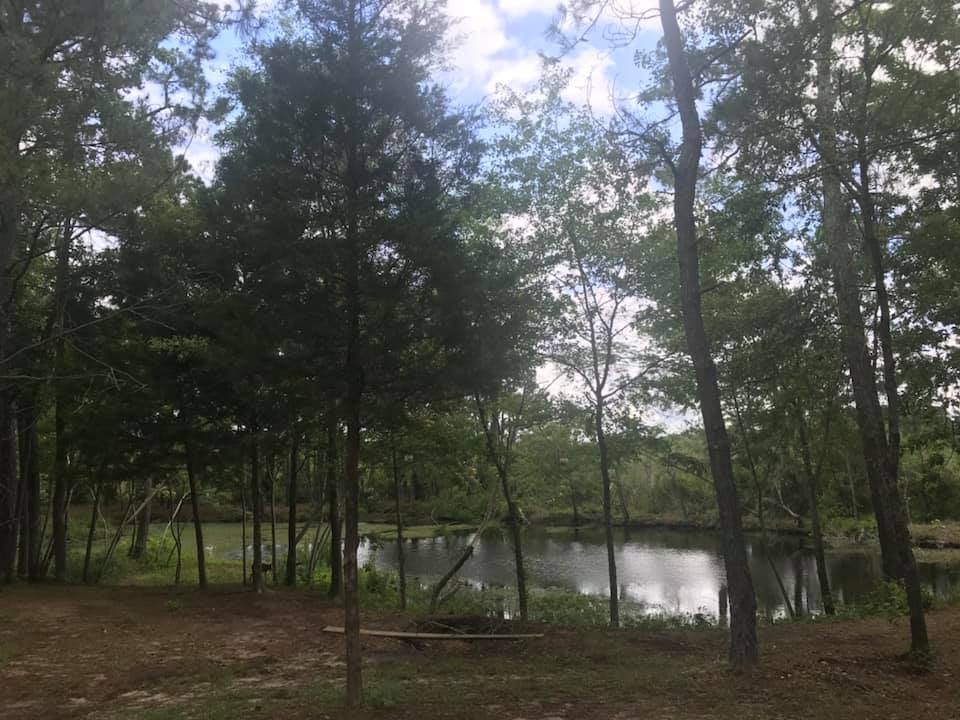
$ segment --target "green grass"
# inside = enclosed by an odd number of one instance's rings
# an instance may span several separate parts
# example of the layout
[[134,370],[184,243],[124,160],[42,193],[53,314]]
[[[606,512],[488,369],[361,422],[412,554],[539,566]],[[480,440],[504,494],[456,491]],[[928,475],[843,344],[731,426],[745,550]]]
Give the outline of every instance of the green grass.
[[[176,554],[170,554],[174,547],[172,531],[165,532],[166,523],[151,525],[150,546],[143,558],[133,560],[128,557],[132,529],[128,527],[101,581],[105,584],[136,585],[172,585],[175,581]],[[203,529],[208,581],[212,583],[237,583],[242,579],[241,557],[234,557],[243,551],[241,523],[204,523]],[[198,575],[196,543],[192,524],[183,525],[181,537],[181,584],[194,584]],[[70,580],[80,582],[86,541],[86,528],[76,521],[70,526],[69,549]],[[430,538],[475,529],[469,524],[414,526],[404,528],[405,537],[412,539]],[[100,524],[95,537],[92,570],[96,578],[107,545],[112,539],[115,528],[104,529]],[[383,523],[360,523],[360,535],[376,539],[393,539],[396,526]],[[277,525],[277,576],[282,580],[286,558],[285,546],[287,538],[287,523]],[[300,546],[300,562],[306,561],[307,545],[316,537],[312,528],[304,537]],[[271,537],[269,524],[263,526],[263,542],[269,547]],[[327,572],[322,566],[313,582],[321,586]],[[248,522],[246,540],[248,547],[252,540],[252,526]],[[267,550],[264,560],[270,563],[270,554]],[[252,562],[252,552],[248,552],[247,563]],[[272,581],[272,574],[267,572],[267,581]]]

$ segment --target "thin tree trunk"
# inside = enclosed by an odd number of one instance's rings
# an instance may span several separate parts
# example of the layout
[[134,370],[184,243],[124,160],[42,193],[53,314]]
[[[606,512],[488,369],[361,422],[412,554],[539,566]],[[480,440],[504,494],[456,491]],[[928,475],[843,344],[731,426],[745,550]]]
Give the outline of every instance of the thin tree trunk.
[[23,476],[24,500],[24,525],[26,557],[26,575],[30,581],[38,581],[41,576],[40,558],[42,529],[40,516],[41,498],[41,482],[39,460],[39,444],[35,403],[35,398],[21,410],[20,440],[21,444],[21,472]]
[[342,562],[342,540],[341,536],[342,520],[340,514],[340,506],[339,487],[337,468],[337,445],[339,437],[339,423],[336,413],[336,403],[332,401],[328,404],[327,421],[327,442],[325,462],[327,492],[328,496],[328,519],[330,530],[330,562],[331,572],[328,593],[331,598],[340,597],[343,591]]
[[30,504],[28,481],[27,475],[24,471],[22,429],[22,425],[18,423],[18,465],[17,484],[18,488],[17,495],[17,524],[19,532],[16,561],[16,573],[19,578],[24,579],[28,578],[30,574],[30,568],[31,528],[29,520]]
[[261,492],[260,460],[258,440],[254,432],[249,441],[251,502],[253,515],[252,542],[253,548],[252,571],[251,575],[253,591],[261,594],[264,590],[262,540],[262,518],[261,514],[263,506]]
[[[357,195],[356,184],[362,162],[359,144],[351,144],[348,163],[348,174],[352,187],[348,197],[346,245],[346,302],[349,327],[345,363],[346,394],[344,404],[344,413],[346,424],[346,437],[344,471],[344,491],[345,537],[343,553],[344,619],[346,654],[346,705],[352,709],[362,705],[362,665],[360,633],[359,586],[358,568],[360,484],[361,408],[365,382],[364,370],[360,354],[361,333],[360,252],[355,203]],[[361,41],[354,28],[351,28],[350,50],[353,58],[360,52]]]
[[96,525],[100,510],[102,484],[98,479],[95,489],[93,507],[92,509],[86,544],[82,577],[82,582],[86,584],[90,582],[91,578],[90,573],[90,568],[92,556],[92,551],[95,535]]
[[685,334],[689,353],[695,367],[698,393],[717,499],[731,609],[729,659],[734,666],[748,666],[757,663],[759,652],[756,625],[756,603],[743,534],[741,514],[734,477],[729,442],[723,416],[715,367],[711,356],[702,316],[696,219],[694,211],[702,140],[695,93],[673,0],[659,0],[660,13],[672,79],[683,131],[680,156],[674,167],[675,194],[674,205]]
[[356,355],[358,351],[356,338],[348,352],[348,389],[345,407],[347,430],[345,461],[345,538],[343,556],[343,568],[347,677],[347,707],[358,707],[362,702],[361,650],[360,639],[359,586],[357,554],[359,545],[359,498],[360,482],[359,463],[361,432],[360,407],[363,384],[363,374]]
[[[244,587],[247,583],[247,547],[246,500],[245,481],[241,483],[241,525],[242,547],[242,580]],[[246,471],[242,471],[245,477]],[[245,462],[242,464],[245,466]]]
[[499,473],[502,491],[508,508],[508,520],[511,532],[517,581],[519,612],[521,620],[525,622],[528,620],[528,600],[524,562],[522,547],[522,533],[520,513],[517,505],[513,499],[511,490],[509,486],[509,479],[506,472]]
[[[134,536],[134,541],[131,548],[130,555],[133,558],[139,558],[143,556],[146,551],[149,533],[151,518],[152,502],[147,502],[144,506],[137,520],[137,524]],[[144,498],[152,496],[153,476],[147,475],[144,479],[143,487],[144,491]]]
[[17,575],[21,578],[31,578],[33,573],[32,567],[33,555],[32,550],[34,525],[31,520],[33,498],[31,485],[32,479],[29,468],[31,462],[30,427],[33,423],[30,411],[33,400],[28,398],[28,401],[21,406],[17,414],[18,486],[17,502],[18,510],[19,541],[17,559]]
[[199,588],[207,589],[207,575],[206,570],[205,547],[203,537],[203,532],[199,501],[199,485],[197,477],[198,470],[192,440],[189,436],[188,428],[188,436],[185,440],[185,448],[189,489],[195,536],[197,558],[198,580]]
[[[23,133],[18,123],[12,126],[8,124],[6,129],[10,131],[5,134],[0,154],[5,159],[0,186],[0,300],[0,361],[5,361],[10,351],[11,319],[17,307],[13,284],[11,268],[21,242],[20,233],[20,221],[22,210],[22,179],[17,160],[21,154],[20,146]],[[11,518],[16,499],[10,492],[18,484],[16,468],[8,486],[0,479],[0,506],[4,511],[0,513],[0,523],[5,524],[0,530],[0,538],[5,535],[4,529],[13,530],[4,523]],[[21,13],[14,13],[16,18],[12,36],[15,37],[22,27]],[[4,392],[0,397],[4,410],[9,404],[8,398]],[[0,540],[0,545],[12,541]]]
[[181,580],[182,564],[182,529],[179,514],[176,514],[175,526],[173,534],[173,538],[175,543],[175,549],[177,557],[175,571],[175,585],[179,585]]
[[271,524],[271,572],[273,585],[276,586],[278,581],[277,576],[277,560],[276,543],[277,539],[276,535],[277,523],[276,498],[276,474],[272,471],[273,461],[271,459],[271,471],[268,476],[270,484],[270,502]]
[[[511,532],[517,582],[519,612],[522,621],[528,621],[528,602],[525,571],[522,547],[522,538],[521,519],[519,509],[513,498],[509,480],[510,454],[512,450],[512,441],[509,436],[506,441],[507,447],[503,447],[503,456],[498,450],[498,444],[502,444],[497,431],[488,420],[486,410],[480,396],[476,393],[475,402],[484,434],[489,457],[496,467],[502,493],[508,509],[508,521]],[[518,414],[522,415],[523,403]]]
[[298,538],[297,533],[297,477],[299,469],[299,436],[294,425],[291,442],[288,477],[288,531],[287,554],[285,573],[285,584],[291,587],[296,586],[296,566]]
[[818,477],[812,462],[806,424],[802,409],[798,404],[796,410],[797,420],[801,449],[802,461],[807,482],[806,483],[811,519],[811,528],[813,536],[818,578],[823,606],[826,614],[833,615],[835,610],[826,563],[819,507]]
[[61,378],[65,374],[66,348],[64,337],[68,298],[69,267],[72,227],[69,218],[64,224],[56,242],[55,313],[54,401],[55,427],[53,521],[53,531],[55,578],[59,583],[66,580],[67,545],[67,519],[68,467],[66,429],[66,403],[64,382]]
[[609,454],[603,424],[603,405],[602,398],[598,397],[595,408],[595,429],[599,452],[602,484],[603,513],[608,566],[610,626],[619,628],[619,601],[617,573],[612,523],[612,510],[611,481],[609,469]]
[[621,507],[624,526],[629,526],[631,520],[623,486],[623,483],[618,470],[614,475],[614,481]]
[[848,481],[851,497],[851,516],[854,520],[859,518],[859,510],[857,502],[856,487],[849,456],[845,452],[844,457]]
[[21,514],[20,501],[20,476],[17,458],[17,446],[15,408],[7,392],[3,390],[0,394],[0,575],[5,583],[13,583],[16,577],[17,549]]
[[135,507],[132,494],[123,514],[123,518],[105,552],[104,558],[98,571],[96,582],[99,583],[105,573],[122,538],[123,532],[127,525],[140,515],[144,508],[163,487],[162,483],[161,485],[153,489],[150,494],[142,501],[140,505]]
[[469,558],[473,556],[476,544],[495,515],[497,486],[492,484],[489,488],[489,498],[486,512],[479,525],[458,559],[448,572],[437,582],[432,591],[429,612],[434,614],[442,601],[441,594],[443,589],[456,575]]
[[[803,557],[802,553],[798,551],[794,557],[794,568],[795,572],[794,583],[794,608],[797,616],[801,618],[804,614],[803,595],[804,578]],[[809,597],[808,599],[808,610],[809,608]]]
[[393,444],[393,438],[391,437],[392,464],[395,495],[395,516],[398,552],[398,561],[400,604],[402,610],[406,610],[406,590],[405,557],[403,542],[403,531],[401,507],[401,480],[398,465],[396,448]]
[[764,517],[762,513],[762,499],[760,491],[761,485],[756,465],[753,456],[750,443],[742,417],[736,392],[733,395],[736,420],[740,434],[743,439],[744,448],[752,480],[758,492],[758,507],[761,511],[758,515],[759,527],[764,553],[779,588],[790,618],[795,618],[795,612],[780,573],[773,559],[768,536],[764,522]]
[[[67,452],[65,436],[65,410],[62,392],[57,391],[55,401],[55,426],[53,479],[54,483],[52,507],[54,563],[54,576],[57,582],[66,581],[67,543],[67,506],[66,502],[67,488]],[[58,359],[63,357],[62,341],[59,341],[56,352]]]
[[429,611],[431,614],[436,612],[441,602],[441,594],[442,590],[472,556],[476,547],[472,541],[464,550],[451,568],[437,583],[432,590]]

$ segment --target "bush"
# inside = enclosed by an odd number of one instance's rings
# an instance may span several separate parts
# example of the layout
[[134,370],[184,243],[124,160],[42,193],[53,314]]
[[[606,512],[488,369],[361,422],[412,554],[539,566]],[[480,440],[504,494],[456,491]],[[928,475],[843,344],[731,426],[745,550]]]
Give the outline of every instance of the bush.
[[[859,618],[868,617],[884,617],[891,620],[908,615],[909,611],[905,588],[902,581],[884,581],[875,587],[861,602],[847,606],[841,611],[844,616],[851,616]],[[923,605],[924,609],[929,609],[933,606],[935,599],[933,592],[927,587],[922,587]]]

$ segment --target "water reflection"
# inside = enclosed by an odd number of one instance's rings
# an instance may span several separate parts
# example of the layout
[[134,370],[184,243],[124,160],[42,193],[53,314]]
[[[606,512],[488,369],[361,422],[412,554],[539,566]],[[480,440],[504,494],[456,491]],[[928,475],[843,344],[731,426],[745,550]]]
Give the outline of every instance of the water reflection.
[[[647,529],[619,533],[615,546],[621,597],[643,612],[720,615],[725,593],[725,575],[718,536],[712,533]],[[529,585],[542,588],[557,588],[584,594],[607,596],[608,586],[606,553],[602,530],[527,528],[523,539]],[[777,618],[787,613],[786,603],[773,570],[774,566],[795,610],[812,613],[823,612],[813,551],[798,538],[777,538],[766,548],[756,539],[750,539],[747,550],[761,614]],[[854,602],[869,593],[883,577],[878,553],[865,550],[861,552],[830,553],[826,567],[837,603]],[[486,533],[477,543],[474,556],[462,569],[460,577],[475,586],[512,586],[515,581],[511,546],[504,532],[497,530]],[[469,539],[469,535],[453,535],[405,541],[405,560],[408,577],[428,582],[437,579],[451,566]],[[372,562],[379,569],[396,570],[397,556],[396,541],[363,542],[360,551],[360,563]],[[943,595],[960,586],[957,572],[921,563],[921,576],[934,592]]]

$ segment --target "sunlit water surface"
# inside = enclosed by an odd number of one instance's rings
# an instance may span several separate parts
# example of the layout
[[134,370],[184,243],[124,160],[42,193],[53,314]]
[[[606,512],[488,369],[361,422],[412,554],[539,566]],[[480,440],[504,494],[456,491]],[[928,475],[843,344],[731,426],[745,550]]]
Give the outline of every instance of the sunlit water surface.
[[[725,576],[718,535],[709,532],[659,529],[617,530],[615,538],[619,594],[635,611],[644,613],[717,615]],[[528,583],[532,588],[549,588],[605,597],[608,592],[607,560],[603,532],[595,529],[526,528],[523,535],[523,547]],[[792,604],[817,613],[822,607],[814,557],[809,542],[795,537],[776,537],[765,550],[758,537],[748,537],[747,551],[761,613],[775,617],[786,614],[786,605],[773,569],[778,573]],[[828,553],[828,572],[835,599],[840,603],[855,602],[869,593],[882,578],[879,555],[872,549]],[[504,530],[486,532],[478,541],[474,555],[463,568],[459,577],[476,587],[511,587],[515,585],[513,550]],[[435,538],[404,541],[407,578],[429,584],[444,574],[470,540],[470,534],[453,534]],[[398,554],[396,540],[362,541],[359,562],[392,571],[397,569]],[[960,587],[960,574],[934,565],[920,563],[922,580],[937,594],[945,595]]]

